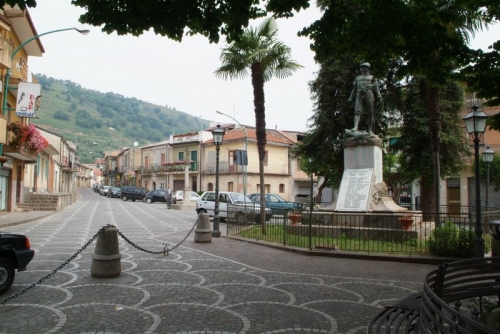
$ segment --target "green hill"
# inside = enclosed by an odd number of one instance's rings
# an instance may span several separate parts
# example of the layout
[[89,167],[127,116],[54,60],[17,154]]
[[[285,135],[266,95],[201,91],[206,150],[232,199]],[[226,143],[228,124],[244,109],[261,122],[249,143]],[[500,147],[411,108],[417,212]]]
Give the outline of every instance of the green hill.
[[66,80],[59,80],[40,74],[35,75],[42,87],[41,105],[37,112],[38,117],[31,120],[35,124],[47,130],[60,135],[66,140],[76,142],[78,147],[78,157],[82,163],[92,163],[95,158],[102,157],[104,151],[115,150],[121,147],[131,147],[134,141],[138,141],[139,146],[160,141],[167,140],[171,134],[198,131],[201,123],[204,128],[208,127],[209,122],[167,106],[156,105],[110,92],[104,93],[84,88],[77,84]]

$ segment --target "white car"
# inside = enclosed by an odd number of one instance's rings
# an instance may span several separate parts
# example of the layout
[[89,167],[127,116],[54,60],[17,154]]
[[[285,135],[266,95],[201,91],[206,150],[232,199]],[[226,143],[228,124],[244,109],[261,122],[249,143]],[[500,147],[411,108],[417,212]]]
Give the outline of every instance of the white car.
[[[177,190],[179,191],[175,191],[173,195],[173,202],[175,203],[183,200],[183,195],[184,191],[182,190]],[[200,196],[194,191],[190,191],[190,197],[191,201],[196,202]]]
[[[248,222],[253,222],[260,223],[260,206],[241,193],[219,191],[219,216],[222,221],[227,220],[225,219],[241,224],[245,224]],[[215,191],[206,191],[198,199],[196,209],[197,213],[207,213],[212,217],[214,216],[215,202]],[[272,216],[272,212],[270,208],[265,208],[265,217],[266,221],[270,220]]]

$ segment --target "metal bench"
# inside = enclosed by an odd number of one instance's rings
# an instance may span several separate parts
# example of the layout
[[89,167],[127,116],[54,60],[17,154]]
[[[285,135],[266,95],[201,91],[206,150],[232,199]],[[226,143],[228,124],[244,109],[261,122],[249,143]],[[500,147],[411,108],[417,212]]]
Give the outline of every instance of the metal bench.
[[394,306],[387,306],[372,317],[368,325],[367,332],[368,334],[377,333],[385,333],[392,334],[417,332],[420,312],[421,293],[415,293],[405,298],[400,300]]
[[[395,305],[386,307],[372,317],[367,328],[367,333],[388,333],[392,334],[403,333],[445,334],[450,333],[475,333],[498,334],[499,332],[479,322],[478,318],[482,313],[482,297],[492,297],[500,302],[500,257],[496,258],[479,258],[463,260],[439,265],[437,270],[433,270],[426,276],[422,292],[413,294],[398,301]],[[479,300],[479,310],[469,310],[462,307],[462,302],[475,298]]]

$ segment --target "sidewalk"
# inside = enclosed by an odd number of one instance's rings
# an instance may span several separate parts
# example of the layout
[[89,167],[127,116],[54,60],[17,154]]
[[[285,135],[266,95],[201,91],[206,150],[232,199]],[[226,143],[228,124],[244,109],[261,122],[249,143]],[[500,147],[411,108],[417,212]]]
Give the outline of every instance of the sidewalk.
[[12,212],[0,213],[0,231],[7,231],[6,228],[10,226],[13,226],[29,222],[43,218],[51,215],[57,212],[55,211],[27,211],[25,212]]

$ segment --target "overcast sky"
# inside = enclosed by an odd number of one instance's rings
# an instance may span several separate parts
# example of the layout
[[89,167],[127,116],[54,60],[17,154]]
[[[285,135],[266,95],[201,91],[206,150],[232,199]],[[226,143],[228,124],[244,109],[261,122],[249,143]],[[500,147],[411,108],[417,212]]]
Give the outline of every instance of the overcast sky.
[[[86,88],[103,92],[112,92],[159,105],[165,105],[203,119],[223,123],[231,123],[231,119],[216,113],[216,110],[226,113],[245,125],[255,125],[252,90],[250,77],[240,80],[225,81],[217,78],[213,73],[221,64],[219,59],[221,50],[225,45],[223,40],[218,44],[210,44],[204,36],[184,37],[181,43],[148,32],[140,37],[109,35],[101,32],[100,28],[80,25],[78,19],[84,10],[71,4],[69,0],[39,0],[36,8],[29,9],[38,34],[54,30],[72,27],[90,29],[90,34],[85,36],[70,30],[40,37],[45,50],[43,57],[30,57],[29,64],[31,73],[41,73],[53,78],[72,81]],[[278,39],[292,48],[292,59],[305,66],[286,79],[274,78],[265,85],[266,111],[266,127],[287,130],[306,131],[309,118],[312,114],[312,105],[307,83],[313,79],[319,67],[314,61],[314,54],[309,50],[310,39],[297,36],[297,31],[313,22],[320,17],[320,11],[313,7],[297,14],[293,19],[278,19]],[[479,46],[485,47],[500,36],[500,28],[496,26],[482,36]]]

